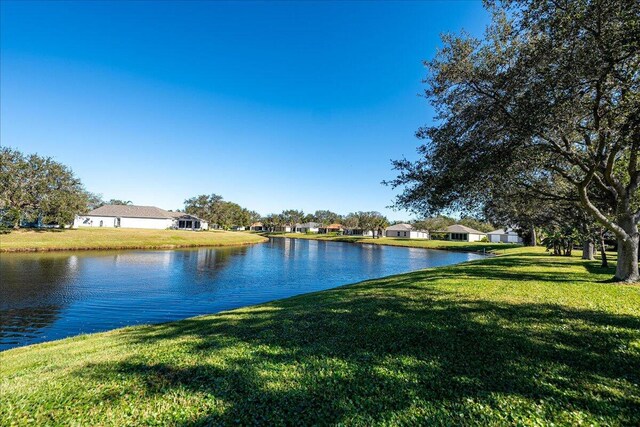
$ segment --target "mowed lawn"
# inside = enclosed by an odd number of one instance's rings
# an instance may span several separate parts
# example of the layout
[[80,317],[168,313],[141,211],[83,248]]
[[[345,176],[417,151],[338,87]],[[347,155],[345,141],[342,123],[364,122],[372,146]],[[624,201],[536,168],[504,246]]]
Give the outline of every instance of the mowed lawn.
[[640,286],[609,283],[613,270],[601,270],[597,262],[551,256],[538,249],[522,248],[503,256],[380,279],[252,307],[165,324],[129,328],[0,352],[0,425],[208,425],[231,424],[298,425],[321,424],[374,425],[640,425]]
[[341,236],[330,234],[276,233],[268,235],[271,237],[286,238],[292,238],[327,241],[336,241],[352,243],[388,245],[392,246],[413,247],[432,249],[450,250],[495,253],[500,253],[513,248],[520,247],[521,245],[512,244],[481,242],[466,242],[439,240],[419,239],[388,238],[388,237],[377,238],[358,236]]
[[101,228],[81,228],[79,229],[51,230],[19,230],[0,235],[0,252],[27,251],[102,249],[128,249],[193,247],[200,246],[226,246],[256,243],[268,240],[258,235],[246,233],[214,231],[154,230],[145,229]]

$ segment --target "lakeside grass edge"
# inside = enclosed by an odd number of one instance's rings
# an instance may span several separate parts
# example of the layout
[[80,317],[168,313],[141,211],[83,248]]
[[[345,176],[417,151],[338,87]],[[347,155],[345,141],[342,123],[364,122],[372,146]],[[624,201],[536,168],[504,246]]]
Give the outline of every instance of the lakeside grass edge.
[[529,248],[490,258],[370,280],[257,305],[162,324],[135,326],[13,349],[1,352],[0,422],[19,426],[30,422],[54,424],[247,423],[255,422],[280,423],[295,415],[301,423],[325,422],[351,424],[400,424],[427,420],[438,424],[456,419],[480,423],[573,425],[579,422],[612,425],[637,425],[640,415],[640,287],[607,283],[611,269],[600,269],[596,262],[570,257],[553,257],[538,249]]

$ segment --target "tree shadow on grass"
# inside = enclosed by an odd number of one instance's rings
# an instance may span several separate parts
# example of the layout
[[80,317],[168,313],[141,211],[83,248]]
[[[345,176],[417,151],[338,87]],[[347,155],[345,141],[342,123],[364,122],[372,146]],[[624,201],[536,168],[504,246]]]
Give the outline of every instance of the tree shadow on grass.
[[587,310],[573,310],[551,304],[512,304],[462,298],[432,286],[429,278],[443,274],[440,270],[429,270],[275,302],[252,308],[130,330],[123,337],[129,344],[143,349],[152,344],[158,357],[138,354],[122,361],[88,365],[74,373],[89,381],[127,377],[152,396],[174,391],[205,396],[224,402],[224,411],[207,413],[184,423],[190,425],[215,424],[358,424],[415,422],[449,424],[471,420],[511,424],[533,419],[570,425],[585,416],[603,424],[640,424],[640,352],[632,344],[640,339],[640,318]]

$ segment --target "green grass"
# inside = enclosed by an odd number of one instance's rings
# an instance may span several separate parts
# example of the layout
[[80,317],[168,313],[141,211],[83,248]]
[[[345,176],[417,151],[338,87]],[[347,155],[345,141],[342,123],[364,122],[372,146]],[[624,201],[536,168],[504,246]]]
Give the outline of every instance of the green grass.
[[101,249],[157,249],[204,246],[227,246],[256,243],[266,241],[264,237],[253,234],[233,232],[213,231],[202,232],[178,230],[119,229],[111,228],[82,228],[78,229],[54,230],[20,230],[0,235],[0,252],[68,250]]
[[612,269],[602,270],[596,262],[547,255],[539,249],[521,248],[499,257],[379,279],[331,290],[203,317],[152,326],[134,327],[0,352],[0,425],[133,425],[278,424],[420,425],[640,425],[640,287],[608,283]]
[[386,237],[373,239],[372,237],[354,236],[340,236],[332,234],[274,233],[276,234],[266,234],[271,237],[306,239],[312,240],[331,241],[365,244],[376,244],[393,246],[412,247],[446,250],[474,252],[500,253],[513,248],[521,247],[521,245],[513,244],[496,243],[474,242],[462,242],[439,240],[415,239],[390,238]]

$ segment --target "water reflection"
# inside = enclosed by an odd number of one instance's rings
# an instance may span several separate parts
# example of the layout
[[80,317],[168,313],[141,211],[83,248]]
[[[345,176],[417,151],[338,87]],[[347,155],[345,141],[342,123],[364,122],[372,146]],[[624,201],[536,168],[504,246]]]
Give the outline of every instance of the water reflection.
[[478,255],[416,249],[288,239],[273,239],[267,243],[248,247],[159,251],[123,251],[3,254],[0,258],[0,350],[79,334],[106,330],[127,325],[167,321],[244,306],[382,276],[473,259]]

